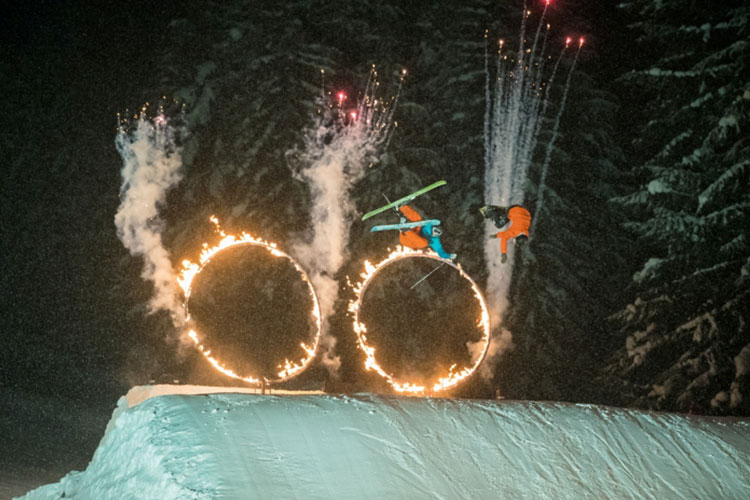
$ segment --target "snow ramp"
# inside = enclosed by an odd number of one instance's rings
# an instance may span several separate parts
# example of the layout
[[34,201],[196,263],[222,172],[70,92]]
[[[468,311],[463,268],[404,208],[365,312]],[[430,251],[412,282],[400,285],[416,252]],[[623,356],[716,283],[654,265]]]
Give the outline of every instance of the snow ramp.
[[130,407],[124,397],[86,471],[70,473],[59,482],[30,491],[24,499],[338,499],[627,499],[631,498],[692,499],[750,499],[750,420],[700,417],[571,404],[392,397],[368,395],[259,395],[243,393],[177,394],[148,397]]

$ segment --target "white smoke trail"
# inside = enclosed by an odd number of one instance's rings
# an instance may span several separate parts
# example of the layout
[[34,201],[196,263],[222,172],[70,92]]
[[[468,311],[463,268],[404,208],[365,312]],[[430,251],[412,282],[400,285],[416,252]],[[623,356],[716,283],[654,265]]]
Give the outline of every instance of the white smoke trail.
[[[530,48],[526,48],[526,29],[529,12],[524,4],[519,46],[515,60],[509,63],[501,41],[496,68],[496,78],[494,86],[490,84],[489,63],[484,63],[487,72],[485,85],[486,103],[484,131],[485,149],[485,204],[507,206],[524,203],[528,172],[548,103],[549,92],[565,49],[559,55],[544,88],[542,81],[546,59],[545,55],[549,27],[543,19],[550,2],[546,2]],[[480,372],[484,377],[491,378],[495,364],[502,353],[512,346],[512,334],[499,323],[509,304],[508,292],[513,272],[513,245],[508,246],[508,260],[506,264],[501,264],[499,242],[495,239],[486,239],[485,244],[485,256],[488,270],[487,293],[492,324],[497,325],[493,331],[490,350]],[[544,25],[547,26],[539,56],[536,55],[539,38]],[[487,220],[488,234],[498,230]]]
[[355,209],[349,197],[351,188],[379,158],[388,145],[394,126],[393,115],[398,99],[398,94],[386,103],[376,97],[377,75],[373,68],[362,99],[357,105],[347,109],[345,96],[337,96],[337,103],[331,105],[325,97],[321,97],[320,110],[312,126],[306,130],[302,150],[293,152],[301,168],[295,172],[298,178],[308,183],[312,197],[311,221],[312,225],[311,235],[294,246],[295,255],[308,271],[321,303],[321,310],[325,324],[321,341],[322,361],[332,374],[336,374],[341,361],[335,354],[335,337],[327,334],[327,320],[333,312],[339,288],[334,276],[345,260],[352,217]]
[[181,168],[182,164],[180,150],[175,141],[176,130],[161,113],[152,119],[148,119],[144,109],[133,125],[127,128],[121,123],[115,141],[116,147],[123,160],[120,205],[114,219],[118,237],[133,256],[142,257],[144,261],[141,277],[154,284],[154,294],[150,302],[151,312],[168,311],[174,325],[179,327],[185,319],[178,293],[176,277],[168,253],[162,242],[163,221],[160,217],[160,210],[166,202],[166,193],[179,183],[182,177]]

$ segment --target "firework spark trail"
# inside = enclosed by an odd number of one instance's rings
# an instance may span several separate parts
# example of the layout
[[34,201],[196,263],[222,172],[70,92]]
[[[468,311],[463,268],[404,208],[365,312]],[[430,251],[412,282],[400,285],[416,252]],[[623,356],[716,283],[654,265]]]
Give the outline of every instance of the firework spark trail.
[[[494,109],[491,99],[488,98],[488,108],[492,110],[488,124],[490,145],[487,149],[490,151],[486,166],[486,175],[491,176],[486,180],[485,185],[490,187],[495,190],[506,183],[506,176],[507,172],[503,169],[494,169],[488,168],[494,158],[498,158],[500,155],[502,143],[507,140],[504,129],[499,130],[493,129],[493,125],[497,127],[502,127],[505,123],[500,114],[502,109],[508,109],[508,93],[506,87],[511,82],[510,75],[506,79],[505,63],[506,57],[502,55],[503,43],[501,39],[500,43],[496,68],[497,81],[495,87],[495,96]],[[500,198],[500,192],[494,193],[493,199]]]
[[[547,0],[539,21],[535,35],[530,55],[528,60],[529,68],[533,68],[533,63],[535,58],[536,50],[538,42],[542,27],[544,23],[544,18],[546,14],[547,10],[549,6],[549,0]],[[539,59],[543,60],[543,52]],[[546,41],[546,31],[544,40]]]
[[[503,40],[500,39],[496,67],[496,81],[494,87],[494,101],[491,97],[488,83],[486,91],[487,95],[485,117],[485,167],[485,189],[491,190],[485,195],[486,199],[500,199],[499,187],[506,183],[506,169],[490,167],[494,159],[501,156],[502,146],[507,139],[504,128],[505,120],[502,120],[501,109],[508,109],[508,101],[506,85],[506,80],[510,82],[510,77],[506,78],[505,64],[506,56],[502,56]],[[489,71],[485,80],[489,81]],[[484,67],[488,69],[487,62]]]
[[[542,79],[543,71],[546,65],[546,51],[550,28],[550,24],[546,24],[546,28],[538,63],[534,64],[534,49],[529,62],[531,68],[536,67],[536,70],[531,69],[532,77],[530,87],[530,92],[533,92],[537,98],[531,100],[531,108],[528,112],[530,116],[544,116],[544,112],[539,114],[540,98],[543,94],[542,89]],[[538,125],[536,126],[531,126],[529,130],[525,130],[521,135],[525,140],[522,144],[520,149],[521,153],[526,153],[529,157],[535,146],[538,130]],[[537,31],[537,37],[542,26],[544,17],[543,12]],[[551,85],[555,72],[553,69],[552,75],[547,83],[548,86]],[[531,157],[526,158],[522,158],[521,162],[531,162]],[[525,178],[517,184],[525,186]],[[548,0],[545,7],[545,14],[550,0]],[[541,124],[541,120],[537,120],[534,124]],[[558,60],[562,57],[562,51]]]
[[[530,14],[530,10],[525,10],[521,36],[515,70],[511,76],[509,83],[511,87],[509,108],[501,108],[496,111],[507,119],[505,147],[502,156],[515,159],[518,155],[522,140],[522,130],[524,126],[525,120],[529,118],[526,99],[528,95],[528,86],[526,82],[529,60],[526,47],[525,32],[527,20]],[[505,177],[506,181],[501,187],[501,200],[503,205],[509,204],[517,183],[517,179],[513,172],[514,168],[513,162],[509,162],[504,166],[506,173]],[[539,29],[533,42],[534,47],[536,46]],[[508,113],[502,113],[502,111],[510,109]]]
[[[518,171],[515,165],[522,160],[525,166],[530,160],[529,149],[533,149],[540,96],[538,79],[542,71],[548,31],[545,30],[540,66],[535,70],[536,54],[547,7],[547,3],[537,26],[531,48],[526,48],[525,30],[530,12],[524,8],[518,54],[506,79],[505,75],[501,42],[498,58],[494,103],[489,102],[484,117],[491,116],[491,127],[485,126],[485,148],[491,153],[485,157],[486,164],[490,165],[500,158],[505,158],[500,167],[487,168],[486,185],[497,191],[490,199],[498,199],[501,206],[522,201],[527,167],[520,170],[521,175],[515,175]],[[489,86],[486,82],[486,93]]]
[[[518,109],[512,115],[513,119],[517,120],[512,128],[510,137],[515,140],[514,155],[516,159],[514,163],[529,165],[536,137],[534,133],[540,120],[538,114],[540,95],[534,69],[537,47],[546,12],[550,2],[547,1],[538,23],[529,55],[521,54],[523,58],[519,67],[520,76],[517,86],[517,97]],[[528,168],[522,168],[516,176],[515,168],[511,166],[509,203],[518,203],[523,200]],[[544,65],[543,53],[541,53],[539,67]],[[543,50],[546,45],[547,31],[545,31]],[[527,82],[527,77],[531,77],[531,82]]]
[[553,127],[551,138],[547,146],[538,188],[538,195],[536,207],[536,213],[530,228],[530,232],[532,235],[542,213],[544,202],[544,195],[551,156],[555,141],[557,137],[562,114],[564,110],[570,85],[572,75],[576,65],[583,43],[583,39],[580,39],[579,46],[570,69],[568,73],[560,106]]
[[167,250],[163,247],[162,236],[163,225],[159,212],[166,202],[167,192],[178,184],[182,178],[181,167],[181,152],[175,141],[177,133],[182,129],[173,127],[162,113],[148,120],[145,107],[133,126],[127,127],[125,122],[119,123],[115,144],[123,162],[120,196],[121,202],[115,217],[118,237],[131,254],[144,259],[142,278],[154,283],[154,295],[150,302],[151,311],[168,311],[175,326],[183,325],[184,317],[176,286],[176,277]]
[[[489,164],[491,156],[490,127],[490,123],[489,123],[492,107],[492,106],[488,104],[485,108],[483,131],[485,150],[485,156],[484,161],[485,165]],[[484,62],[485,80],[485,102],[491,103],[490,84],[489,59],[488,41],[488,30],[485,30],[485,58]],[[500,42],[500,47],[502,47],[502,39]],[[498,56],[498,65],[500,60],[500,56]]]
[[545,62],[547,62],[545,58],[550,29],[550,25],[551,24],[547,23],[541,51],[540,56],[540,64],[536,65],[536,70],[533,75],[532,79],[534,87],[538,87],[541,83],[541,79]]
[[[569,41],[560,53],[543,89],[542,79],[545,72],[545,58],[549,25],[543,21],[550,1],[546,1],[530,47],[526,47],[526,30],[530,14],[525,1],[518,50],[516,59],[506,67],[501,42],[496,67],[497,74],[493,93],[489,74],[486,75],[485,86],[486,104],[484,130],[485,154],[485,203],[504,206],[523,203],[528,174],[549,102],[551,87]],[[488,239],[485,243],[485,256],[488,270],[487,293],[491,307],[491,323],[499,326],[501,317],[508,305],[508,294],[513,268],[513,246],[509,248],[509,261],[504,265],[500,263],[497,240]],[[480,371],[484,376],[491,377],[496,357],[512,344],[511,333],[500,326],[495,330],[487,360]],[[541,55],[537,56],[537,48],[543,26],[547,26],[541,45]],[[565,102],[563,98],[553,134],[553,142]],[[574,65],[568,75],[566,90],[569,83]],[[489,71],[489,63],[485,60],[485,71]]]
[[[531,75],[531,82],[528,86],[528,91],[532,97],[529,100],[527,112],[529,116],[535,116],[539,115],[539,108],[543,93],[541,87],[542,86],[541,77],[546,63],[545,54],[549,32],[549,24],[547,24],[543,41],[541,52],[537,63],[534,62],[534,49],[529,60],[529,67]],[[528,153],[533,150],[536,138],[535,129],[535,123],[541,123],[541,120],[537,120],[533,123],[523,120],[521,123],[522,130],[520,135],[521,143],[519,150],[521,154]],[[525,183],[525,178],[518,182],[522,190]],[[524,158],[520,161],[531,161]],[[541,20],[539,27],[541,29]]]
[[[530,118],[527,122],[528,126],[523,135],[526,139],[519,151],[519,158],[518,163],[521,165],[530,165],[543,122],[543,118],[546,114],[549,103],[549,92],[550,92],[561,61],[568,48],[569,43],[568,41],[558,56],[546,86],[544,93],[531,98],[531,109],[529,113]],[[528,167],[519,172],[519,180],[514,186],[514,191],[512,194],[512,199],[517,200],[523,200],[524,196],[524,189],[526,184],[528,173]],[[540,63],[540,68],[544,65]]]
[[[347,98],[342,94],[338,95],[339,103],[338,107],[331,107],[323,95],[314,124],[305,131],[302,150],[298,152],[298,159],[302,167],[294,174],[310,186],[312,201],[311,217],[312,237],[295,245],[294,253],[308,270],[319,297],[324,321],[332,314],[339,287],[334,277],[344,261],[349,238],[349,229],[355,209],[349,194],[353,185],[362,178],[368,167],[377,162],[388,144],[394,128],[393,114],[398,98],[398,92],[388,107],[375,95],[378,85],[377,74],[373,68],[370,74],[362,99],[356,107],[356,113],[347,114],[343,112],[343,103]],[[322,362],[334,375],[340,364],[339,358],[334,354],[335,338],[326,334],[321,337]]]

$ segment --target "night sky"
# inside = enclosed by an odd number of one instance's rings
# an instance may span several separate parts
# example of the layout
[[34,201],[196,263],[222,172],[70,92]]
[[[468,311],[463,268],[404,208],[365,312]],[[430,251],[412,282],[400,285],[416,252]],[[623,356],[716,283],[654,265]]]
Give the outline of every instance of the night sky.
[[[162,331],[167,323],[163,314],[148,315],[145,305],[153,290],[139,278],[141,261],[131,257],[117,238],[113,221],[119,202],[121,159],[115,148],[116,114],[147,101],[160,86],[159,56],[164,49],[162,34],[174,18],[196,16],[198,2],[129,2],[94,8],[85,2],[36,1],[4,5],[0,68],[3,108],[1,121],[2,181],[0,188],[0,288],[2,359],[0,366],[0,450],[0,468],[43,481],[40,469],[61,475],[72,469],[85,468],[119,396],[135,383],[165,382],[232,384],[213,373],[196,353],[175,348],[174,336]],[[566,21],[571,31],[585,32],[590,49],[581,62],[606,91],[612,90],[614,78],[626,67],[636,67],[652,54],[632,52],[621,13],[598,1],[569,0],[566,7],[579,13],[568,20],[553,12],[555,22]],[[351,380],[326,381],[326,371],[319,365],[299,384],[345,390],[358,386]],[[622,120],[617,130],[626,138],[637,132],[637,120]],[[618,96],[626,110],[639,109],[625,89]],[[485,384],[462,396],[486,397],[494,388]],[[349,53],[344,39],[338,49],[353,60],[359,55]],[[620,146],[627,155],[633,152],[632,142],[624,140]],[[443,315],[418,321],[444,321]],[[401,343],[388,347],[398,354]]]
[[2,248],[0,305],[3,343],[0,370],[0,447],[3,451],[0,468],[21,478],[29,476],[39,485],[71,470],[84,468],[103,433],[104,428],[118,397],[128,389],[120,368],[133,322],[126,317],[128,307],[119,302],[111,270],[127,255],[116,237],[112,220],[118,205],[119,159],[113,143],[117,112],[142,99],[143,88],[153,85],[153,58],[140,56],[154,51],[152,32],[158,32],[185,4],[172,9],[167,2],[133,2],[126,9],[113,5],[95,8],[84,2],[6,2],[3,7],[2,62],[3,113],[2,118],[3,179],[0,190]]

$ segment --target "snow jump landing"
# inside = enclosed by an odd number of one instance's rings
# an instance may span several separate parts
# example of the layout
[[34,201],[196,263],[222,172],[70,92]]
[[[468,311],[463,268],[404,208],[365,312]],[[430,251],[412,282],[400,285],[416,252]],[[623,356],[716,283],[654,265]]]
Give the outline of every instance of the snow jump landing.
[[216,393],[200,395],[178,394],[141,398],[141,403],[123,398],[87,470],[68,474],[61,481],[30,492],[25,499],[68,498],[195,499],[302,498],[418,499],[541,498],[750,498],[750,421],[646,412],[595,406],[547,403],[405,398],[367,395],[257,395],[238,393]]

